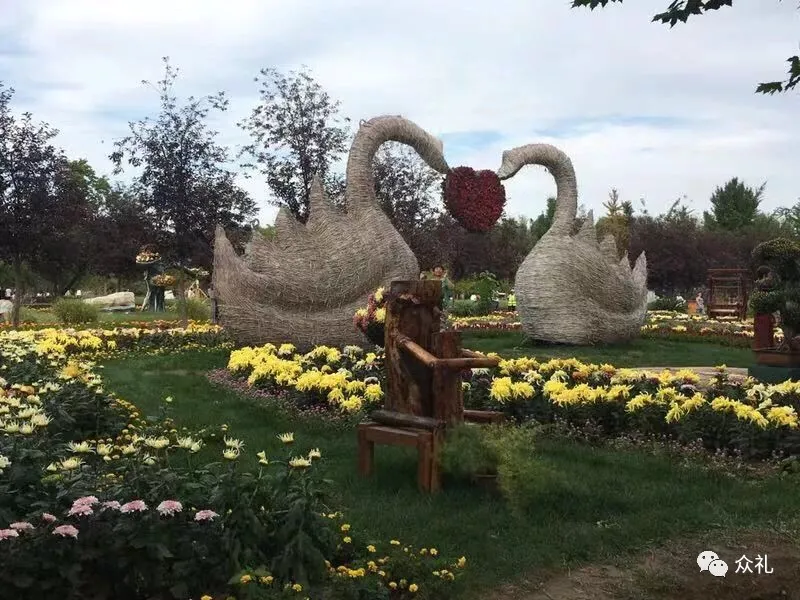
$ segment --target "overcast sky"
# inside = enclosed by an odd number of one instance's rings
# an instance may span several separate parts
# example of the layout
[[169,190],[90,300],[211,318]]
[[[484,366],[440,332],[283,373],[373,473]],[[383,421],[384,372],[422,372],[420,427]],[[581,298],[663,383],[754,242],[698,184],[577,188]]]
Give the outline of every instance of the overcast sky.
[[[503,150],[525,143],[554,143],[571,156],[577,172],[581,203],[599,212],[612,186],[638,207],[642,197],[651,212],[660,212],[684,194],[694,210],[703,211],[714,188],[735,175],[755,186],[767,180],[764,208],[793,205],[800,197],[800,93],[769,97],[752,93],[757,82],[784,79],[787,57],[797,53],[800,14],[794,1],[751,0],[673,28],[649,22],[651,15],[668,6],[668,0],[631,1],[594,12],[569,8],[569,0],[494,0],[487,2],[416,0],[388,3],[351,0],[183,0],[122,2],[93,0],[0,0],[0,79],[17,90],[14,105],[61,129],[60,142],[72,158],[86,157],[101,174],[112,171],[108,156],[113,140],[125,134],[128,121],[155,113],[158,103],[156,93],[139,82],[163,75],[162,55],[182,70],[177,92],[184,95],[227,91],[231,110],[214,123],[233,149],[247,140],[235,125],[258,101],[253,76],[263,67],[295,69],[305,64],[354,121],[384,114],[403,114],[443,140],[449,165],[497,170]],[[537,216],[556,187],[545,170],[528,167],[507,182],[509,215]],[[262,223],[271,222],[275,214],[262,178],[242,182],[259,202]]]

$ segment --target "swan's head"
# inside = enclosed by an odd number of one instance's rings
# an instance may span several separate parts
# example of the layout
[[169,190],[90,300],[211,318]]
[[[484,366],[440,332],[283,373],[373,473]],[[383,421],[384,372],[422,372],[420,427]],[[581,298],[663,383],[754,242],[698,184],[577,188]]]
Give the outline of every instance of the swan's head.
[[520,162],[512,158],[513,154],[509,151],[503,151],[501,165],[497,171],[498,177],[502,180],[508,179],[517,173],[521,167]]

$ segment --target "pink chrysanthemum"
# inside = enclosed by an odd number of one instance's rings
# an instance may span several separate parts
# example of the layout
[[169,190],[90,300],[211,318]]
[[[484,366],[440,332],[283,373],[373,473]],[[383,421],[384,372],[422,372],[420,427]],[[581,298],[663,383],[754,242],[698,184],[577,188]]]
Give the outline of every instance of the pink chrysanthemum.
[[34,529],[34,525],[29,522],[17,522],[9,524],[9,528],[19,531],[25,530]]
[[139,512],[143,512],[147,510],[147,507],[144,501],[140,500],[135,500],[122,505],[119,510],[123,513]]
[[102,503],[102,507],[114,510],[120,510],[121,506],[121,505],[118,501],[114,500],[112,501],[107,501]]
[[211,510],[201,510],[196,513],[194,520],[197,521],[209,521],[219,516],[219,514]]
[[0,529],[0,541],[10,538],[14,538],[19,537],[18,531],[14,529]]
[[166,500],[161,502],[158,506],[156,510],[163,516],[172,516],[177,513],[182,511],[182,505],[179,501],[171,500]]
[[73,506],[80,505],[87,505],[91,506],[99,502],[98,498],[94,496],[86,496],[77,499],[74,501]]
[[57,517],[49,513],[43,513],[42,515],[42,519],[46,522],[51,523],[56,521]]
[[74,515],[82,516],[89,515],[94,512],[90,504],[74,504],[72,508],[67,512],[68,516],[76,516]]
[[68,537],[77,538],[79,530],[75,527],[71,525],[62,525],[57,527],[52,531],[53,535],[58,535],[62,537]]

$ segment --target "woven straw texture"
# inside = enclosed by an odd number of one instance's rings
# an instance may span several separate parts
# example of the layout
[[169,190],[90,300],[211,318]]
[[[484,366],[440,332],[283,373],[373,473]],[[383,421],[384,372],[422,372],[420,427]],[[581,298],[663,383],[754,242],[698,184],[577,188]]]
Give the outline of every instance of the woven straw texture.
[[509,179],[525,165],[542,165],[553,175],[557,185],[557,203],[553,224],[546,234],[540,239],[521,265],[516,275],[515,290],[519,315],[525,333],[533,339],[551,342],[581,345],[622,342],[638,336],[645,321],[647,308],[646,259],[644,253],[639,256],[632,271],[627,254],[619,261],[614,237],[609,235],[599,243],[591,211],[577,233],[573,234],[577,212],[577,187],[574,169],[570,158],[556,147],[545,144],[530,144],[504,152],[501,166],[497,173],[501,179]]
[[319,180],[315,178],[311,191],[309,220],[304,226],[282,207],[275,222],[276,234],[274,241],[254,235],[244,257],[238,257],[221,227],[216,230],[213,283],[218,295],[220,321],[240,344],[282,343],[289,342],[303,349],[320,344],[339,346],[364,343],[364,337],[353,325],[353,312],[366,305],[368,295],[380,286],[388,286],[394,279],[416,279],[420,271],[415,256],[380,208],[375,197],[372,164],[376,151],[386,141],[401,142],[414,148],[429,166],[442,173],[449,171],[441,142],[410,121],[398,116],[381,116],[362,123],[354,139],[347,162],[346,213],[333,207],[325,195]]

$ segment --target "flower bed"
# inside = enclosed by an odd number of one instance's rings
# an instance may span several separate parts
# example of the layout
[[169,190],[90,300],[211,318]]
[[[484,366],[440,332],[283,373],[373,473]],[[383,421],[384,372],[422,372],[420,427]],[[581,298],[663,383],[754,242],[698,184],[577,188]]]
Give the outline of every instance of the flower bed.
[[[777,385],[762,385],[749,378],[739,381],[729,378],[723,368],[708,387],[700,388],[698,375],[688,370],[658,373],[582,363],[574,358],[539,362],[533,357],[502,361],[497,369],[476,369],[465,376],[465,405],[470,408],[500,410],[516,421],[563,422],[580,426],[591,422],[609,436],[636,433],[666,436],[687,443],[701,440],[706,448],[737,452],[748,458],[768,458],[774,453],[800,454],[797,410],[800,406],[800,383],[787,382]],[[228,369],[238,378],[264,390],[281,393],[297,406],[351,412],[364,411],[379,404],[383,394],[384,372],[380,355],[351,348],[341,351],[321,346],[306,355],[295,354],[291,346],[248,348],[232,352]]]
[[298,354],[292,344],[277,346],[268,344],[259,348],[247,347],[232,352],[228,365],[229,372],[255,389],[280,396],[301,410],[313,411],[328,410],[340,414],[359,414],[381,405],[384,394],[381,382],[383,375],[382,352],[366,352],[358,346],[348,346],[340,350],[326,346],[319,346],[305,354]]
[[[738,321],[710,319],[702,315],[692,315],[670,311],[648,311],[646,324],[640,329],[644,338],[715,343],[723,345],[749,348],[754,335],[752,319],[742,322]],[[517,331],[522,329],[517,312],[497,311],[484,316],[468,317],[450,317],[450,323],[454,329],[467,332],[474,331]],[[774,331],[776,341],[782,340],[782,331],[776,327]]]
[[512,331],[521,330],[521,324],[519,321],[519,315],[514,311],[496,311],[484,316],[466,317],[450,317],[450,323],[453,329],[463,331],[483,331],[487,330],[498,331]]
[[[129,320],[116,320],[100,321],[92,325],[93,329],[111,330],[120,329],[145,329],[172,330],[181,329],[179,321],[175,319],[169,320],[143,320],[132,318]],[[15,327],[9,323],[0,322],[0,331],[42,329],[59,329],[62,327],[54,317],[52,320],[42,321],[27,321],[21,322],[19,326]],[[190,320],[188,324],[194,328],[205,325],[209,326],[212,325],[209,320]]]
[[443,558],[433,549],[416,549],[396,541],[380,543],[353,532],[340,514],[329,509],[329,488],[317,463],[325,461],[321,451],[287,433],[251,451],[259,463],[256,472],[243,467],[240,459],[248,450],[223,427],[179,431],[168,415],[172,399],[166,399],[160,416],[144,418],[134,405],[107,392],[93,365],[78,356],[97,356],[108,350],[107,340],[86,332],[37,333],[0,333],[0,534],[0,586],[8,598],[38,600],[42,598],[159,598],[194,599],[307,597],[380,599],[449,598],[455,589],[453,582],[467,561]]
[[12,330],[0,332],[0,343],[6,348],[16,346],[34,349],[38,354],[58,356],[63,355],[99,358],[122,352],[168,353],[180,350],[229,347],[230,343],[221,327],[214,325],[198,323],[191,323],[185,328],[176,327],[171,322],[172,328],[162,328],[116,327],[112,329],[66,329],[48,328],[22,331]]
[[[721,320],[710,319],[702,315],[691,315],[669,311],[649,311],[647,322],[642,328],[642,336],[649,338],[718,343],[725,345],[741,347],[750,347],[754,335],[752,318],[745,321]],[[776,341],[781,340],[783,335],[781,329],[775,328],[775,335]]]

